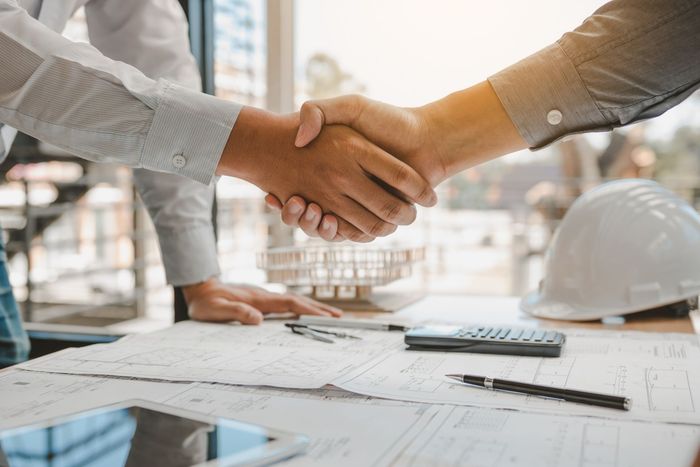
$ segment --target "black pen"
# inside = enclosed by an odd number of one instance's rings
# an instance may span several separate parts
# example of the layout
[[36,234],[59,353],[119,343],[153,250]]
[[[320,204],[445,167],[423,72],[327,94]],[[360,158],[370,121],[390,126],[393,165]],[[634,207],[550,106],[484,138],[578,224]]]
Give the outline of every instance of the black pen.
[[626,397],[561,388],[544,386],[540,385],[492,378],[479,376],[458,374],[449,374],[445,376],[460,382],[481,387],[492,390],[499,390],[555,399],[622,410],[630,410],[632,401]]

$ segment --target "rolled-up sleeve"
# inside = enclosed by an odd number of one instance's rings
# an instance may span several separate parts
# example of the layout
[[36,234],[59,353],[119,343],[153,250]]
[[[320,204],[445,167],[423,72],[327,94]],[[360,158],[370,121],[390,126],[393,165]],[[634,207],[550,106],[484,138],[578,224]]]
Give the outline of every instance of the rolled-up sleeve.
[[152,80],[132,66],[108,58],[92,46],[71,42],[32,18],[12,0],[0,0],[0,118],[1,122],[84,158],[96,161],[109,161],[142,168],[181,175],[205,184],[210,183],[241,106],[188,89],[163,79]]
[[659,115],[683,101],[700,87],[700,0],[615,0],[603,6],[574,31],[567,33],[557,42],[490,77],[489,81],[521,135],[534,150],[570,134],[593,131],[603,131]]

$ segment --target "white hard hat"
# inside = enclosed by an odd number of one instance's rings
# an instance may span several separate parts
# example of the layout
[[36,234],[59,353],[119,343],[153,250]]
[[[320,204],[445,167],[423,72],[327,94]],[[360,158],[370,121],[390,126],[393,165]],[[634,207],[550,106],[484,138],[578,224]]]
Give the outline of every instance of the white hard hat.
[[535,316],[563,320],[592,320],[647,310],[691,299],[700,295],[700,215],[687,203],[653,181],[632,179],[606,183],[585,193],[573,203],[554,235],[545,257],[545,278],[541,281],[539,289],[525,296],[520,303],[521,309]]

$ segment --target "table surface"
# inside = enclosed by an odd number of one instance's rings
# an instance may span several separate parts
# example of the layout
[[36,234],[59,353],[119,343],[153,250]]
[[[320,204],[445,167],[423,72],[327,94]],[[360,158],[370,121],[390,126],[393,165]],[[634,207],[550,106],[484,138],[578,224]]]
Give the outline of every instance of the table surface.
[[[592,329],[625,330],[656,332],[700,333],[697,316],[678,318],[666,318],[660,317],[628,319],[623,324],[611,325],[598,322],[581,323],[536,319],[521,312],[518,307],[518,297],[488,297],[453,295],[431,295],[395,313],[367,313],[360,312],[346,313],[346,316],[392,322],[413,323],[427,320],[462,323],[484,324],[488,325],[495,324],[519,326],[565,328],[580,327]],[[60,414],[74,412],[74,408],[68,409],[62,405],[66,398],[62,397],[56,409]],[[97,404],[89,398],[99,399],[100,395],[93,391],[85,402],[86,406],[106,405],[104,403]],[[12,368],[0,371],[1,374],[20,371]],[[104,392],[110,390],[104,386],[98,392]],[[700,467],[700,457],[696,464]],[[25,423],[36,420],[25,420]]]
[[587,322],[561,321],[535,318],[520,311],[518,305],[519,297],[472,296],[458,295],[429,295],[423,299],[395,313],[379,313],[357,312],[346,313],[346,316],[357,318],[368,318],[386,321],[407,323],[429,320],[436,320],[459,323],[496,324],[529,327],[564,328],[585,328],[590,329],[658,332],[700,333],[700,319],[696,310],[691,316],[679,317],[663,316],[639,317],[629,316],[619,324],[604,324],[599,321]]

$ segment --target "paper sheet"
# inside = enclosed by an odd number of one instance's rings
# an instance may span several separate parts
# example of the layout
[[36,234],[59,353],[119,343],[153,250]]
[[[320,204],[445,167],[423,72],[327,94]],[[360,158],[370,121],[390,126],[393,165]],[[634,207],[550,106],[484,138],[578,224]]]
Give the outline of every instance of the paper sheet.
[[588,467],[626,467],[689,466],[694,458],[700,438],[700,427],[654,423],[613,421],[586,417],[569,417],[479,408],[444,406],[440,411],[404,451],[392,465],[429,467],[434,466],[505,467],[555,466]]
[[161,402],[187,389],[188,384],[164,383],[119,379],[43,373],[17,370],[0,373],[0,428],[16,427],[29,423],[69,414],[131,399],[146,399],[156,402]]
[[305,455],[294,458],[283,465],[347,467],[388,465],[424,428],[437,412],[438,408],[420,404],[400,403],[375,399],[369,402],[364,398],[338,391],[297,391],[280,395],[280,391],[263,388],[247,388],[203,384],[192,388],[168,400],[167,404],[201,412],[225,416],[252,423],[256,423],[288,431],[306,434],[310,439],[310,445]]
[[262,385],[291,388],[319,388],[377,356],[403,347],[403,337],[400,333],[360,330],[349,331],[363,340],[339,339],[333,344],[323,343],[293,333],[281,323],[269,323],[259,326],[226,325],[194,322],[183,322],[163,331],[123,339],[115,343],[95,345],[57,354],[53,357],[23,364],[22,368],[30,370],[74,374],[121,376],[170,381],[208,382],[247,385]]
[[[345,390],[371,396],[431,403],[442,403],[568,414],[592,415],[606,417],[700,424],[700,349],[697,336],[638,333],[622,333],[570,331],[567,335],[567,344],[561,358],[538,358],[455,353],[402,351],[386,355],[352,372],[334,383]],[[463,373],[628,396],[633,400],[632,410],[627,412],[482,389],[459,384],[445,377],[448,373]]]
[[285,465],[321,466],[332,465],[336,467],[363,465],[504,467],[537,466],[607,467],[688,466],[700,441],[700,427],[659,423],[631,422],[585,417],[527,413],[496,409],[443,405],[433,405],[370,398],[329,387],[313,390],[291,390],[211,384],[176,384],[10,370],[0,376],[0,427],[7,428],[133,398],[151,400],[192,410],[307,434],[312,440],[306,455],[292,459]]

